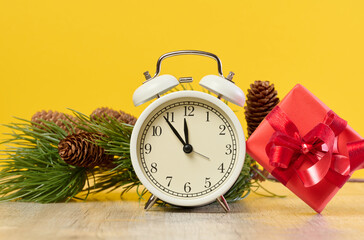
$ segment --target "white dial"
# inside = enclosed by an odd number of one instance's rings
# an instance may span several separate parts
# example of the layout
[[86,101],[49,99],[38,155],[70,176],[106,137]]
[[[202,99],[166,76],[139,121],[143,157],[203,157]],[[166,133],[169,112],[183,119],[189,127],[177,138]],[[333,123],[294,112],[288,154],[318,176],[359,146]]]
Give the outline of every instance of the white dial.
[[226,192],[233,185],[241,170],[245,155],[245,139],[240,124],[232,110],[219,100],[207,94],[193,91],[182,91],[167,95],[157,100],[146,109],[138,120],[134,128],[131,141],[131,152],[134,169],[144,186],[157,197],[172,204],[183,206],[195,206],[207,204]]

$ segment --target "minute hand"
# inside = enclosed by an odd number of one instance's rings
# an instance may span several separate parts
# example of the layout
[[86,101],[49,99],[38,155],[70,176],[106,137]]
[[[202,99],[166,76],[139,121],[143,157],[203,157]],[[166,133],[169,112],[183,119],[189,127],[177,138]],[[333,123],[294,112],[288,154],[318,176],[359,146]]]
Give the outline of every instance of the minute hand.
[[169,121],[165,116],[163,116],[166,121],[167,122],[169,126],[177,137],[181,142],[183,145],[186,145],[185,141],[183,139],[178,132]]

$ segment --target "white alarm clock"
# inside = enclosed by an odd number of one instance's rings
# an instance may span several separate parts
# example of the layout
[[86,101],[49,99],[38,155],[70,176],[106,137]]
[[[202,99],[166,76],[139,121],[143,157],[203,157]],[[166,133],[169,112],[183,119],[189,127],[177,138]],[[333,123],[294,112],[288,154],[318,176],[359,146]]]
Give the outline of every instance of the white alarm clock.
[[[223,195],[230,189],[237,179],[243,167],[245,156],[245,138],[240,122],[234,113],[220,98],[241,106],[245,104],[245,97],[243,91],[232,82],[232,72],[226,79],[223,75],[220,59],[212,53],[190,50],[185,50],[167,53],[161,56],[157,63],[157,71],[152,79],[148,72],[144,73],[148,80],[134,92],[133,101],[136,106],[153,99],[158,98],[144,110],[136,122],[131,136],[130,149],[132,164],[135,171],[141,182],[152,194],[145,207],[148,211],[158,199],[173,205],[185,207],[195,207],[205,205],[217,200],[226,211],[230,209]],[[159,96],[175,87],[181,82],[191,82],[193,78],[182,78],[178,80],[170,75],[159,75],[161,62],[165,58],[178,55],[200,55],[214,58],[217,62],[220,76],[210,75],[204,77],[200,82],[201,86],[216,94],[217,98],[204,92],[184,90]]]

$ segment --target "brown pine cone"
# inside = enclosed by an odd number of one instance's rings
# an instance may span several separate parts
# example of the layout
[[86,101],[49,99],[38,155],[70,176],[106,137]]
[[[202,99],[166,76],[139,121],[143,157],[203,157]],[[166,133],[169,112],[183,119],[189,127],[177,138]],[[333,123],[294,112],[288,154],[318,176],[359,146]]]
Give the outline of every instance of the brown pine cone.
[[102,164],[111,161],[113,156],[106,154],[103,148],[95,144],[95,140],[100,137],[96,134],[92,133],[80,133],[67,136],[67,137],[60,141],[58,145],[58,152],[61,158],[67,163],[74,166],[91,168]]
[[[54,122],[56,125],[67,132],[67,134],[78,133],[82,132],[81,131],[81,130],[77,128],[75,123],[79,121],[74,117],[68,114],[58,112],[49,110],[49,111],[42,110],[37,112],[32,116],[31,121],[35,123],[31,124],[40,128],[46,130],[44,121]],[[74,132],[71,131],[72,127],[74,128]]]
[[135,125],[137,118],[120,110],[121,111],[117,111],[106,107],[101,107],[103,108],[98,108],[91,113],[91,117],[92,119],[103,118],[113,118],[121,122],[126,123],[131,125]]
[[248,128],[248,137],[252,134],[261,122],[275,106],[279,103],[279,99],[277,96],[277,92],[274,87],[274,84],[270,84],[269,81],[256,81],[250,85],[250,89],[248,89],[247,100],[247,105],[245,108],[245,117],[247,122]]

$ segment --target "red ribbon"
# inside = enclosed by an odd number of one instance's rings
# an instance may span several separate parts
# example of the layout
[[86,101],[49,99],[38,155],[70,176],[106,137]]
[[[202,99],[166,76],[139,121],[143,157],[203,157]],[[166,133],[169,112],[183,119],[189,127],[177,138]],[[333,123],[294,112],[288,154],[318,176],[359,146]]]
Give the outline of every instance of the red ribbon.
[[339,117],[332,111],[328,112],[323,122],[316,126],[302,138],[295,124],[290,120],[285,112],[278,106],[270,112],[266,118],[275,131],[266,147],[266,152],[269,158],[269,162],[271,166],[275,167],[271,174],[285,185],[293,176],[297,175],[305,187],[311,187],[323,180],[324,178],[333,184],[338,187],[342,187],[349,178],[351,173],[362,165],[364,160],[364,140],[347,144],[349,157],[339,154],[337,143],[337,136],[347,127],[347,122]]

